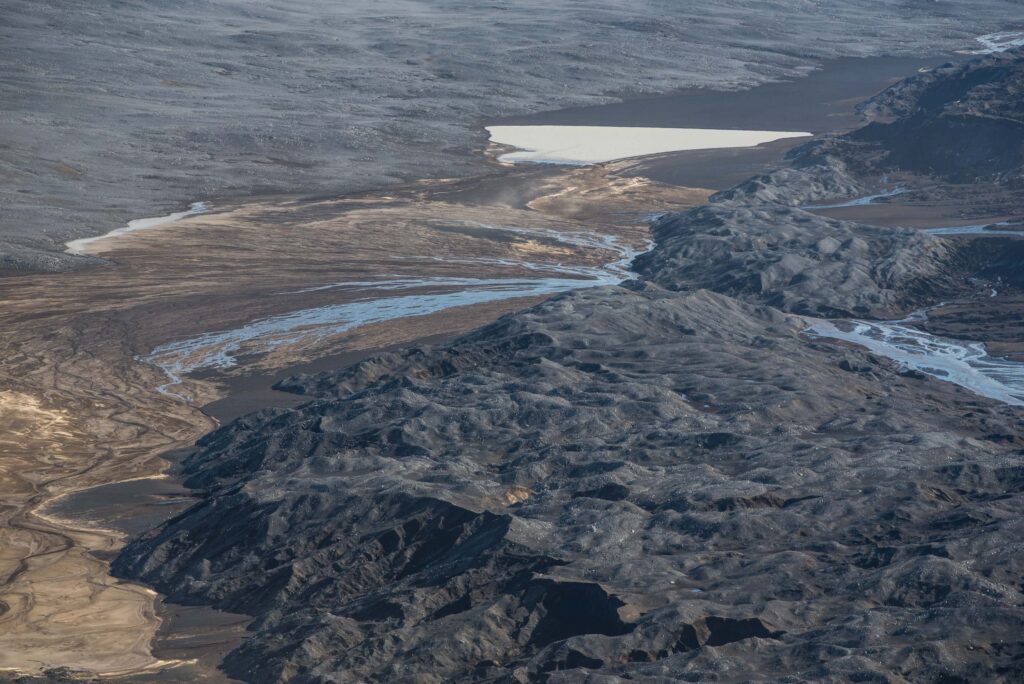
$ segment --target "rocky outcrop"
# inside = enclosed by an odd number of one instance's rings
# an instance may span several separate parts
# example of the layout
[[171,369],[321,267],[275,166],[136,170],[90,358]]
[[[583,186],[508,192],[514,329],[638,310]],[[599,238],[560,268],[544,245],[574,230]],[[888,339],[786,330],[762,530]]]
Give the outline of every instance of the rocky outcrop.
[[882,145],[886,151],[885,164],[891,168],[938,176],[959,183],[977,181],[1020,183],[1024,160],[1024,68],[1021,63],[1022,48],[958,66],[946,66],[910,79],[888,89],[865,104],[862,111],[879,119],[852,135],[852,139]]
[[683,214],[666,216],[652,227],[659,248],[637,259],[638,271],[666,288],[683,291],[704,288],[789,311],[818,316],[846,316],[895,317],[927,301],[936,301],[961,288],[964,274],[951,266],[954,256],[950,245],[915,230],[874,228],[820,217],[800,209],[774,203],[746,203],[733,200],[714,203]]
[[[952,245],[913,230],[882,228],[828,219],[802,209],[833,197],[848,198],[877,192],[878,179],[896,171],[922,174],[938,182],[984,181],[989,184],[1019,181],[1024,163],[1024,118],[1020,94],[1024,89],[1024,52],[996,55],[955,67],[943,67],[896,84],[861,107],[876,120],[888,115],[888,123],[876,121],[848,135],[824,137],[801,146],[790,153],[788,166],[754,178],[711,197],[709,204],[683,214],[667,215],[652,227],[658,247],[636,260],[638,271],[646,278],[673,290],[707,289],[793,312],[822,316],[896,317],[925,302],[936,302],[963,290],[965,280],[986,268],[1012,279],[1017,268],[1001,263],[1007,256],[1016,264],[1023,255],[1019,246],[999,244],[993,255],[992,245]],[[943,191],[930,190],[940,200]]]
[[252,415],[210,434],[186,463],[187,484],[209,492],[203,503],[126,549],[114,569],[156,586],[173,600],[255,613],[254,635],[224,663],[229,673],[248,681],[420,681],[560,680],[594,672],[673,679],[771,671],[838,677],[900,670],[912,652],[919,681],[968,667],[1013,670],[1024,652],[1004,638],[1022,626],[1019,558],[1005,543],[1022,531],[1015,511],[1024,501],[1018,444],[989,436],[1022,434],[1019,415],[944,383],[901,375],[898,367],[858,350],[807,343],[796,318],[705,291],[679,295],[649,285],[636,291],[609,288],[566,295],[483,329],[446,348],[395,353],[334,374],[292,379],[313,401],[299,409]]
[[1018,48],[959,64],[949,63],[902,80],[857,106],[858,111],[869,119],[886,122],[899,118],[909,118],[921,112],[937,115],[950,114],[955,116],[972,115],[988,116],[1021,122],[1024,118],[1024,103],[1021,99],[1023,85],[1020,61],[1024,49]]

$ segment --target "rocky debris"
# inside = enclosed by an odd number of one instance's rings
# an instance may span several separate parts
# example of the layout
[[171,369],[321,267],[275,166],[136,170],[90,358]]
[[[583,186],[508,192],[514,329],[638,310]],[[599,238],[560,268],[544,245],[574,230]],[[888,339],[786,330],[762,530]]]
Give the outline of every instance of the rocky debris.
[[7,243],[0,241],[0,275],[11,273],[23,272],[27,273],[34,272],[55,273],[71,271],[80,268],[95,266],[104,262],[100,259],[91,257],[74,256],[55,251],[35,248]]
[[826,218],[784,203],[720,198],[710,204],[679,214],[666,215],[651,227],[658,247],[636,259],[637,272],[666,288],[682,291],[704,288],[752,302],[770,305],[785,311],[821,317],[863,317],[887,319],[903,317],[924,304],[940,302],[969,290],[985,290],[991,282],[1004,289],[1019,290],[1024,284],[1020,265],[1024,259],[1024,241],[1013,239],[959,240],[939,239],[915,229],[885,228]]
[[960,64],[950,63],[904,79],[857,106],[858,112],[872,120],[890,122],[897,118],[908,118],[922,111],[934,114],[963,115],[984,115],[1020,122],[1024,121],[1024,102],[1021,98],[1024,86],[1019,61],[1024,49],[1017,48]]
[[[845,137],[826,136],[816,138],[793,149],[786,155],[787,165],[764,174],[760,174],[729,189],[716,193],[709,198],[710,203],[727,203],[731,201],[744,204],[771,203],[794,207],[809,204],[818,200],[837,197],[855,197],[865,192],[864,180],[873,170],[871,161],[880,154],[865,155],[865,145],[854,143]],[[858,147],[856,155],[849,153]]]
[[[646,280],[562,295],[442,346],[385,354],[336,372],[293,378],[279,385],[311,400],[298,408],[254,413],[205,436],[181,468],[187,485],[204,491],[201,503],[125,547],[113,571],[147,583],[174,600],[253,614],[252,636],[223,662],[228,674],[253,682],[900,681],[923,682],[1018,681],[1024,677],[1024,551],[1018,541],[1024,537],[1024,418],[1018,410],[848,346],[804,337],[801,314],[878,316],[930,304],[946,291],[974,292],[968,274],[987,268],[1011,269],[1020,252],[1006,251],[1009,240],[941,240],[907,230],[870,227],[816,217],[798,206],[833,189],[870,185],[855,170],[884,157],[885,144],[836,139],[798,152],[791,167],[722,194],[706,207],[664,218],[655,225],[656,248],[637,265]],[[801,191],[816,165],[835,173]]]

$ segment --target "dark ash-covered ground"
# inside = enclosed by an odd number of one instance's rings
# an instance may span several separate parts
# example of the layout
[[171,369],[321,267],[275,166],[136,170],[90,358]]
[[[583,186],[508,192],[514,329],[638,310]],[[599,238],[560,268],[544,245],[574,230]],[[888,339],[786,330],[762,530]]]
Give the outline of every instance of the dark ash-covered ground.
[[0,235],[0,272],[21,269],[59,270],[89,263],[60,254],[67,239],[110,231],[133,218],[164,215],[196,201],[273,192],[340,194],[414,179],[472,175],[482,170],[483,125],[495,117],[613,100],[612,93],[654,93],[692,86],[726,89],[802,74],[823,59],[844,56],[935,54],[978,47],[975,36],[1007,28],[1021,7],[1011,0],[894,3],[877,0],[838,3],[748,2],[681,3],[677,0],[467,3],[460,0],[305,0],[283,4],[235,0],[125,3],[118,0],[9,0],[0,7]]
[[[751,681],[1006,682],[1024,679],[1024,520],[1024,424],[1020,410],[893,364],[855,347],[804,337],[801,315],[891,317],[955,296],[967,304],[998,276],[1012,294],[1020,289],[1021,240],[940,240],[909,229],[885,229],[822,218],[797,207],[812,201],[867,193],[884,173],[928,180],[930,193],[998,189],[1015,203],[1022,168],[1001,162],[1024,144],[1024,130],[1013,94],[1024,81],[1024,58],[1010,54],[902,84],[880,97],[890,117],[851,135],[817,141],[795,150],[789,166],[717,195],[707,207],[666,217],[655,226],[656,248],[637,263],[646,280],[564,295],[440,347],[386,354],[338,372],[296,377],[282,386],[311,398],[304,407],[251,414],[205,437],[183,467],[187,485],[206,491],[203,502],[127,547],[113,567],[118,574],[147,582],[172,599],[256,615],[252,637],[229,655],[223,666],[230,675],[255,682],[444,681]],[[967,149],[995,120],[1005,129],[999,160],[988,165],[972,156],[914,155],[915,137],[942,130],[952,149]],[[1019,320],[1019,296],[988,311],[1005,324]],[[976,185],[957,184],[967,164]]]

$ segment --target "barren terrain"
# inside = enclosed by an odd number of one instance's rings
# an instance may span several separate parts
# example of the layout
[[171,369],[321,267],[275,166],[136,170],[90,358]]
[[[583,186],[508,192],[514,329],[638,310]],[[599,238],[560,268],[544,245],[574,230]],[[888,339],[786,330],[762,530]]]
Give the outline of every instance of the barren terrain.
[[139,217],[170,213],[187,200],[247,197],[271,192],[348,194],[428,178],[477,175],[486,169],[478,152],[487,144],[483,126],[496,117],[613,101],[621,94],[652,94],[692,87],[727,90],[804,75],[832,57],[939,54],[985,47],[977,38],[1020,20],[1020,4],[1012,0],[963,0],[957,3],[864,1],[841,3],[724,0],[690,4],[676,0],[605,0],[583,3],[530,0],[478,4],[455,0],[302,0],[285,4],[241,1],[7,0],[0,9],[0,90],[4,115],[0,120],[0,269],[66,269],[84,264],[60,254],[63,241],[100,233]]
[[[188,444],[215,425],[198,408],[223,394],[219,380],[232,375],[287,366],[341,350],[378,349],[435,334],[462,332],[544,297],[530,289],[546,277],[588,283],[594,271],[621,257],[619,250],[644,246],[647,232],[645,212],[701,202],[708,193],[618,176],[628,164],[583,170],[526,169],[500,181],[505,203],[460,201],[485,193],[498,179],[424,182],[388,193],[306,200],[282,199],[214,207],[209,214],[93,243],[88,249],[108,260],[107,265],[73,273],[9,277],[0,281],[3,392],[0,397],[4,427],[0,488],[3,504],[0,602],[0,668],[31,672],[57,666],[112,675],[165,667],[149,650],[159,624],[151,590],[109,577],[106,559],[123,544],[125,533],[89,519],[65,520],[49,509],[72,493],[129,479],[158,477],[166,466],[161,453]],[[235,329],[290,312],[327,310],[356,302],[388,303],[412,295],[428,298],[474,290],[494,297],[414,316],[332,332],[347,314],[298,323],[285,338],[257,334],[233,354],[231,367],[188,365],[203,376],[174,383],[153,362],[186,363],[188,354],[150,355],[156,347],[207,333]],[[515,298],[508,288],[524,288],[529,296]],[[601,235],[616,240],[605,247]]]
[[[751,150],[670,154],[581,168],[498,166],[482,130],[493,118],[693,86],[729,89],[808,73],[822,58],[997,48],[1014,39],[1015,2],[799,4],[723,2],[689,9],[661,1],[471,7],[455,2],[247,4],[8,3],[3,9],[0,144],[0,422],[0,678],[244,681],[729,681],[815,679],[934,682],[1013,681],[1023,675],[1020,527],[1022,365],[1022,53],[1012,51],[963,66],[923,58],[921,72],[853,109],[853,101],[890,83],[895,58],[843,66],[841,82],[768,88],[731,116],[729,101],[696,88],[678,94],[707,107],[640,98],[603,113],[583,109],[545,115],[589,124],[696,112],[726,129],[742,128],[753,111],[780,122],[797,108],[817,140]],[[66,240],[102,234],[141,216],[184,211],[192,200],[208,204],[203,214],[89,243],[85,255],[65,253]]]
[[204,495],[190,510],[128,544],[112,567],[117,575],[146,582],[173,599],[253,614],[252,635],[224,659],[224,671],[250,682],[391,682],[763,681],[1014,682],[1024,677],[1024,597],[1020,586],[1024,364],[995,355],[1018,341],[1024,241],[1019,234],[937,233],[819,216],[821,206],[863,206],[924,192],[1019,222],[1024,130],[1019,108],[1024,56],[1020,51],[914,76],[872,100],[873,122],[847,135],[825,136],[792,150],[785,165],[711,197],[706,205],[661,217],[651,226],[656,246],[634,262],[642,279],[563,294],[447,343],[375,356],[343,370],[295,377],[278,385],[309,402],[244,417],[204,437],[178,471]]

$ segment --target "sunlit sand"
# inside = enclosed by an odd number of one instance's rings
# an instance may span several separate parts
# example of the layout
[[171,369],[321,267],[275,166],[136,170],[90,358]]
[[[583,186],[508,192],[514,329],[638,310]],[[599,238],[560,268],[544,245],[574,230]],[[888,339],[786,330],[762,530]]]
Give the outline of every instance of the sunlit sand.
[[499,161],[510,163],[546,163],[580,165],[592,164],[627,158],[677,151],[745,147],[752,147],[781,139],[811,136],[806,132],[734,130],[710,129],[597,126],[573,126],[530,125],[526,126],[487,126],[491,142],[518,149],[499,155]]

